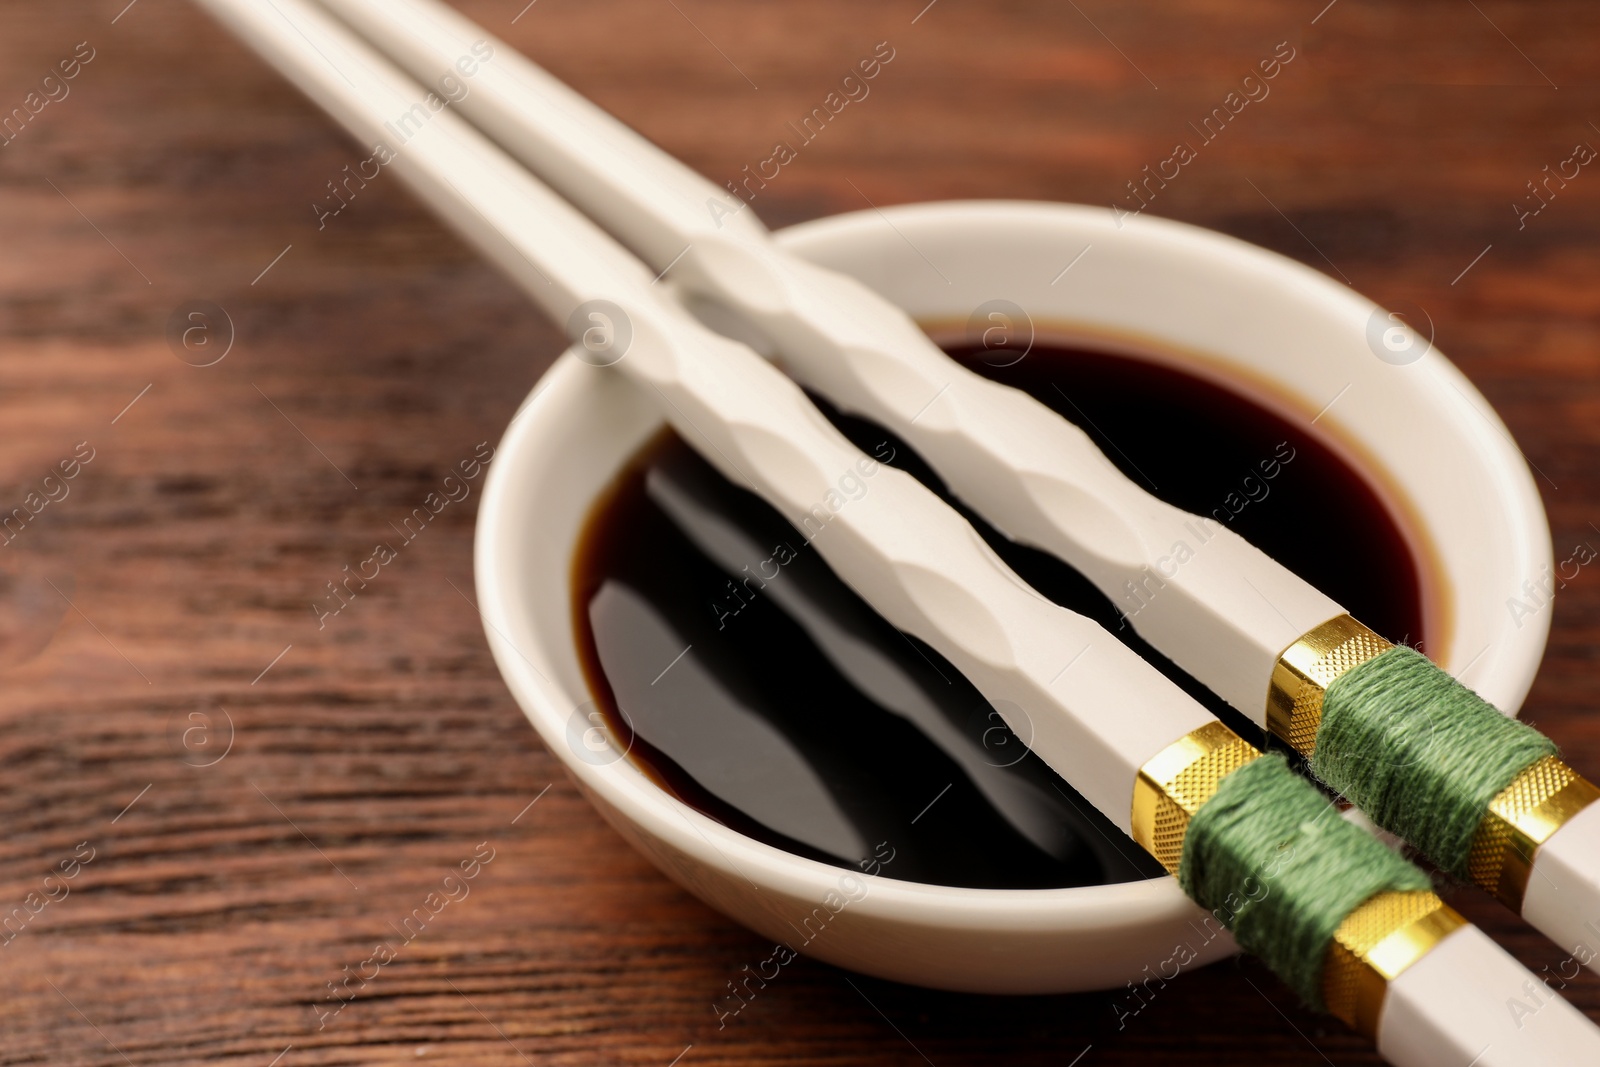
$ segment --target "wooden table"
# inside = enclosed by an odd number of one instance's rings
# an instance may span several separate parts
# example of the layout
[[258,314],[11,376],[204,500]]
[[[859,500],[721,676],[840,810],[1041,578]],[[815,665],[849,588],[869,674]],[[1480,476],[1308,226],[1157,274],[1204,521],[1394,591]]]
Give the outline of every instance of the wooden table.
[[[177,0],[60,0],[0,8],[0,114],[9,114],[60,60],[93,55],[0,153],[0,509],[58,496],[4,536],[1,906],[27,918],[0,948],[0,1062],[69,1064],[696,1064],[857,1063],[936,1064],[1377,1063],[1367,1044],[1304,1010],[1255,963],[1223,964],[1177,980],[1120,1032],[1109,994],[996,999],[925,992],[802,961],[720,1032],[711,1001],[766,945],[669,883],[600,821],[535,737],[495,673],[470,596],[476,486],[324,629],[310,605],[481,442],[492,442],[561,344],[556,332],[388,177],[375,179],[320,229],[313,206],[365,154],[211,21]],[[756,203],[771,224],[903,201],[996,196],[1125,205],[1126,183],[1155,165],[1284,41],[1295,58],[1148,207],[1296,256],[1385,304],[1428,309],[1440,344],[1494,402],[1538,471],[1561,559],[1600,522],[1600,178],[1585,169],[1518,225],[1526,184],[1600,137],[1593,57],[1600,26],[1588,2],[1512,3],[1232,0],[1201,4],[914,1],[866,7],[835,0],[786,5],[680,0],[471,0],[469,12],[704,173],[725,181],[755,162],[882,40],[896,58]],[[1599,769],[1600,576],[1584,568],[1557,600],[1549,656],[1526,708],[1580,766]],[[462,861],[493,850],[466,899],[451,903],[337,1016],[327,991]],[[1469,892],[1456,903],[1538,970],[1561,954]],[[92,853],[63,899],[45,899],[46,874]],[[1600,984],[1585,974],[1566,992],[1600,1020]],[[200,300],[220,306],[224,319],[188,320]],[[74,479],[44,481],[78,451]],[[174,350],[168,326],[203,328]]]

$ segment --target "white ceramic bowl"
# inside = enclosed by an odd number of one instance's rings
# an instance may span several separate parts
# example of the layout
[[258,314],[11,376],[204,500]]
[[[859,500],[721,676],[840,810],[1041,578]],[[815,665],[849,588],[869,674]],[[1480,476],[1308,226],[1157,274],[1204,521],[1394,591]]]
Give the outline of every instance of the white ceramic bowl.
[[[1103,209],[1040,203],[978,202],[925,204],[835,217],[792,228],[778,238],[792,252],[860,279],[932,327],[964,324],[979,306],[999,298],[1022,308],[1040,334],[1088,335],[1127,343],[1250,388],[1276,407],[1311,420],[1385,488],[1427,570],[1425,607],[1431,652],[1492,702],[1513,713],[1526,693],[1546,642],[1548,611],[1516,620],[1506,601],[1552,563],[1546,517],[1526,466],[1498,417],[1455,367],[1350,289],[1296,262],[1216,233],[1153,218],[1114,219]],[[1170,878],[1085,888],[1006,891],[936,887],[879,876],[840,892],[851,873],[752,840],[669,798],[616,751],[593,744],[590,698],[575,651],[570,574],[576,540],[595,497],[663,420],[626,380],[568,356],[559,359],[511,424],[492,464],[477,528],[476,582],[490,645],[511,691],[541,736],[609,823],[672,878],[712,906],[767,937],[800,948],[796,934],[808,915],[822,930],[802,951],[853,970],[921,985],[981,992],[1038,993],[1115,987],[1163,964],[1184,941],[1208,961],[1233,950],[1226,936],[1202,942],[1197,912]]]

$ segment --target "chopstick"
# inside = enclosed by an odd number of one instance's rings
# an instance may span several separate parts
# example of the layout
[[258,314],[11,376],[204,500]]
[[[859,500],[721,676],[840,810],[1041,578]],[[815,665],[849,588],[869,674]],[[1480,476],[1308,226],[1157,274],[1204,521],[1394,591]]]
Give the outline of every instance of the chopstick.
[[[1000,709],[1031,707],[1035,750],[1125,830],[1147,820],[1143,842],[1176,868],[1172,837],[1206,820],[1209,793],[1194,788],[1194,774],[1210,770],[1206,788],[1227,791],[1229,777],[1210,765],[1219,753],[1235,775],[1252,768],[1321,813],[1335,811],[1308,785],[1254,751],[1103,629],[1041,598],[1009,571],[954,511],[902,472],[880,467],[853,448],[780,372],[744,346],[708,331],[653,285],[649,272],[586,219],[331,19],[301,0],[201,0],[365,144],[385,143],[389,166],[585,345],[574,346],[580,357],[622,373],[654,399],[673,428],[729,479],[759,493],[799,529],[815,528],[814,544],[831,567],[890,622],[936,647]],[[1401,896],[1428,921],[1378,927],[1404,939],[1427,933],[1394,975],[1358,941],[1342,941],[1367,987],[1353,1018],[1398,1065],[1440,1067],[1474,1056],[1486,1067],[1600,1055],[1600,1035],[1565,1002],[1556,1001],[1519,1033],[1499,1016],[1501,999],[1534,978],[1425,890],[1414,871],[1395,878],[1408,892],[1377,892],[1368,903]],[[1317,841],[1386,871],[1401,863],[1359,830],[1318,816]],[[1199,758],[1171,765],[1172,776],[1152,777],[1154,764],[1199,751]],[[1376,921],[1357,899],[1343,917]],[[1079,656],[1085,661],[1062,678],[1061,667]]]
[[[1096,624],[1047,602],[1007,569],[958,515],[903,472],[877,464],[849,443],[781,372],[745,346],[709,331],[652,283],[648,270],[575,209],[524,171],[450,110],[441,109],[421,125],[405,124],[409,138],[385,165],[502,268],[551,316],[577,338],[590,330],[586,309],[603,300],[612,305],[611,340],[581,355],[636,382],[684,439],[730,480],[760,494],[799,530],[822,531],[812,542],[839,575],[890,621],[936,647],[995,701],[1052,710],[1033,725],[1056,768],[1126,830],[1131,823],[1126,800],[1143,763],[1213,717]],[[383,141],[427,94],[327,16],[303,0],[200,0],[364,143]],[[1052,690],[1049,682],[1080,652],[1085,659]],[[858,500],[840,481],[865,483]]]
[[[1171,507],[1122,475],[1081,431],[1021,392],[986,380],[947,358],[904,313],[854,281],[804,262],[776,247],[746,202],[706,180],[439,0],[321,0],[417,77],[435,76],[483,41],[494,51],[458,105],[462,113],[689,295],[733,308],[776,344],[790,374],[846,411],[872,418],[908,442],[964,501],[1011,537],[1063,558],[1095,583],[1143,637],[1238,710],[1310,758],[1313,772],[1453,874],[1478,883],[1562,946],[1600,970],[1600,789],[1554,758],[1554,746],[1520,738],[1482,701],[1416,656],[1408,663],[1368,663],[1409,656],[1347,615],[1342,606],[1217,522]],[[1404,751],[1393,725],[1410,705],[1447,702]],[[1441,827],[1427,808],[1457,802],[1478,810],[1475,825]],[[1343,711],[1354,728],[1332,729],[1318,742],[1325,706]],[[1443,782],[1431,795],[1386,766],[1411,768],[1410,778]],[[1386,671],[1354,701],[1356,676]],[[1190,551],[1180,566],[1170,564],[1177,544]],[[1342,681],[1343,702],[1326,695]]]

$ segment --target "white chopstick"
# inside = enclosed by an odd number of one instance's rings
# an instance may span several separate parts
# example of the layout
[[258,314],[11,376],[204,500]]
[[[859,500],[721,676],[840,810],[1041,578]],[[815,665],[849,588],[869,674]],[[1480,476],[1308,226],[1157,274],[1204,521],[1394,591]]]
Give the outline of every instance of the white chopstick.
[[[493,258],[558,322],[567,322],[583,306],[606,300],[623,313],[614,325],[632,340],[620,360],[615,352],[596,354],[645,389],[684,438],[730,479],[760,493],[800,530],[828,529],[813,542],[837,573],[891,622],[936,646],[999,706],[1036,708],[1032,731],[1041,755],[1121,827],[1129,827],[1128,800],[1140,766],[1173,740],[1212,720],[1211,715],[1095,623],[1047,602],[1006,568],[964,520],[906,474],[876,465],[847,442],[781,372],[746,347],[707,330],[656,286],[639,262],[447,108],[418,125],[399,123],[427,94],[321,10],[302,0],[201,0],[365,144],[395,139],[390,127],[408,134],[387,165],[470,240]],[[1062,667],[1086,648],[1084,660],[1052,687]],[[865,480],[866,491],[840,491],[840,480]],[[586,320],[568,328],[575,338],[585,332]]]

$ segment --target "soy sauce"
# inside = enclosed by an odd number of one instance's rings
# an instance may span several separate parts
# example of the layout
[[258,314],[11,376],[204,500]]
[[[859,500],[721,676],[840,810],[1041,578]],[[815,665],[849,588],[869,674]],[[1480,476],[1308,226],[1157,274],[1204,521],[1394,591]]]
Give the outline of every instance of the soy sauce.
[[[1048,888],[1127,881],[1161,874],[1161,869],[1018,740],[971,685],[933,649],[887,624],[835,577],[805,538],[758,498],[732,485],[668,430],[636,456],[592,511],[573,565],[574,611],[581,660],[609,741],[667,792],[739,832],[800,855],[911,881],[975,888]],[[1312,582],[1392,641],[1422,641],[1421,576],[1406,539],[1377,492],[1312,430],[1228,388],[1157,362],[1085,347],[1035,346],[1023,359],[970,345],[950,353],[979,373],[1024,390],[1081,427],[1128,476],[1177,506],[1218,519]],[[1009,565],[1043,594],[1107,627],[1248,739],[1261,732],[1138,638],[1115,605],[1068,565],[1011,542],[958,503],[908,445],[874,424],[816,402],[862,451],[910,472],[961,510]]]

